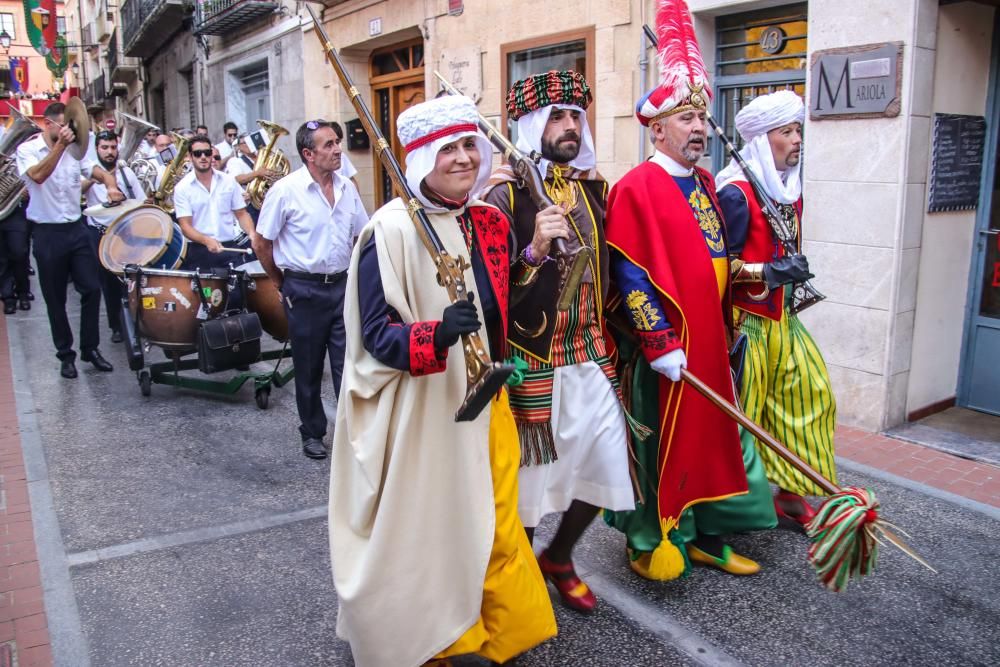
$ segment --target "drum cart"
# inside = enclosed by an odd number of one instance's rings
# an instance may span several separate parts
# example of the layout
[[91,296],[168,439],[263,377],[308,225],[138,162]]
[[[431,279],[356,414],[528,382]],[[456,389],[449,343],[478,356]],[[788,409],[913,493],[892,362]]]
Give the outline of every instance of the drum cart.
[[[201,294],[212,295],[211,304],[203,303],[209,318],[219,317],[224,310],[230,288],[239,280],[246,286],[244,272],[234,272],[227,278],[204,275],[190,280],[191,273],[143,268],[133,265],[124,269],[128,295],[123,301],[122,316],[122,331],[130,370],[135,372],[142,396],[150,396],[153,384],[169,385],[219,395],[234,395],[248,381],[253,381],[256,405],[261,409],[267,409],[272,386],[285,386],[294,375],[294,366],[281,370],[282,361],[292,355],[286,338],[280,349],[264,351],[257,361],[275,362],[273,368],[265,371],[244,370],[226,379],[215,379],[205,375],[183,375],[181,371],[199,370],[199,359],[190,355],[196,353],[196,331],[200,322],[192,317],[178,318],[168,316],[177,312],[176,300],[186,296],[188,301],[197,303]],[[163,349],[168,361],[146,364],[146,355],[154,345]],[[149,286],[144,278],[158,277],[164,282],[163,289]],[[153,339],[150,332],[159,330]],[[165,318],[169,324],[161,324]]]

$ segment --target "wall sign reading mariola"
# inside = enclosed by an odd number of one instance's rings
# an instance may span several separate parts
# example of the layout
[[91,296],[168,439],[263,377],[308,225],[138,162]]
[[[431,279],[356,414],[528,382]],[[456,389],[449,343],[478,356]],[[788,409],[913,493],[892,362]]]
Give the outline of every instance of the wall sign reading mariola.
[[901,70],[903,46],[901,42],[888,43],[822,50],[812,53],[811,76],[812,88],[809,102],[811,119],[883,117],[897,116],[900,112]]

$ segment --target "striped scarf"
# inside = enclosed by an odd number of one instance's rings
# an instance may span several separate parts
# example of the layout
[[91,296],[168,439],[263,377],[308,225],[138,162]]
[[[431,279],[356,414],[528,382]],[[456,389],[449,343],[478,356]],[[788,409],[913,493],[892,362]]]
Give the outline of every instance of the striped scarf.
[[517,425],[522,451],[521,466],[548,464],[558,459],[551,427],[552,395],[555,368],[593,361],[599,365],[621,400],[619,385],[613,364],[608,358],[604,339],[596,313],[594,287],[593,283],[582,283],[569,309],[565,312],[557,311],[552,350],[551,363],[546,363],[512,348],[512,355],[526,362],[527,368],[523,373],[524,378],[520,385],[509,387],[510,403]]

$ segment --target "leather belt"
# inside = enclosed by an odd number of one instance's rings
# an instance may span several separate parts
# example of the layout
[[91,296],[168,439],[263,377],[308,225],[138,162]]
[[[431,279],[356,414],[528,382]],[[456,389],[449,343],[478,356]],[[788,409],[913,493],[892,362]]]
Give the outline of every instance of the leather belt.
[[282,272],[285,278],[292,278],[330,284],[338,282],[346,277],[347,272],[343,271],[330,274],[301,272],[287,269]]

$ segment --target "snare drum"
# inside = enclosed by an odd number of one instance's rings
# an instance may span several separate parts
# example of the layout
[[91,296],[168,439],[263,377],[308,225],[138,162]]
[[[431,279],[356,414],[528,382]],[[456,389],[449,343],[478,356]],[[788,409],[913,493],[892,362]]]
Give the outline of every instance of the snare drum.
[[154,205],[144,205],[125,212],[113,221],[102,237],[99,247],[99,260],[108,271],[121,275],[125,266],[132,264],[144,267],[169,270],[178,269],[187,253],[187,241],[180,228],[165,211]]
[[[198,328],[203,321],[218,317],[226,310],[229,294],[229,279],[186,271],[179,271],[128,266],[124,270],[130,316],[137,322],[139,335],[148,342],[172,351],[188,351],[196,349]],[[207,316],[199,316],[207,306]],[[204,297],[198,294],[199,283]]]
[[288,324],[286,314],[281,301],[281,297],[271,278],[267,275],[259,261],[254,261],[240,266],[235,270],[246,272],[247,278],[244,293],[247,309],[258,314],[263,329],[281,343],[288,340]]

